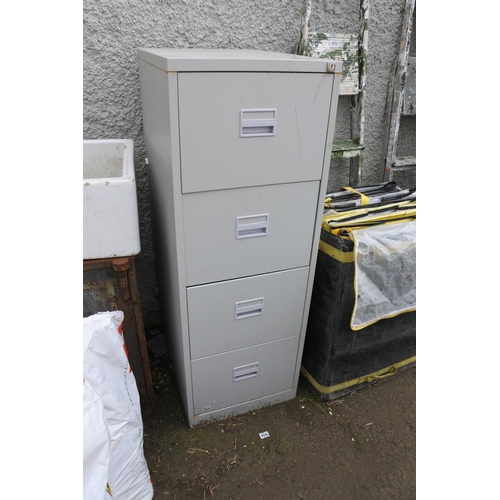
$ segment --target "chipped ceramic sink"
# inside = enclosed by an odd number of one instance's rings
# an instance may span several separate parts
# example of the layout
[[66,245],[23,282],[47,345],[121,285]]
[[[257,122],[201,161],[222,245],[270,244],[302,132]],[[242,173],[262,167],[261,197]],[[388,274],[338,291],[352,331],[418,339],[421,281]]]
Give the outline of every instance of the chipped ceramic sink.
[[137,255],[140,251],[140,244],[137,197],[133,157],[134,149],[133,140],[117,139],[108,139],[104,140],[83,140],[83,259],[96,259]]

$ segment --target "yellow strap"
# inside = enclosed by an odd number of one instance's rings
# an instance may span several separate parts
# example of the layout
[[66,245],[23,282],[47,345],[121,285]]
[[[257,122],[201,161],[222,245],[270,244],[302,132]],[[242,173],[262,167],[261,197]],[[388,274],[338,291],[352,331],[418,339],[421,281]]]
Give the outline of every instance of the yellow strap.
[[392,221],[395,223],[408,221],[416,219],[416,209],[412,209],[408,210],[403,210],[396,212],[390,212],[382,214],[372,215],[367,215],[364,217],[360,217],[354,220],[347,221],[331,219],[328,221],[323,217],[322,228],[330,233],[333,228],[350,228],[350,229],[366,227],[369,225],[373,225],[376,223],[388,223]]
[[[348,231],[361,229],[365,229],[369,227],[373,227],[373,223],[372,225],[365,225],[346,227],[345,225],[338,228],[332,228],[329,232],[334,235],[350,241],[353,241],[350,237],[343,234],[344,231]],[[414,216],[409,218],[399,219],[391,221],[387,221],[383,223],[384,225],[395,224],[405,222],[410,222],[415,220]]]
[[354,217],[358,217],[370,215],[374,211],[375,215],[386,214],[397,212],[397,209],[408,211],[413,209],[416,214],[416,202],[409,200],[410,201],[398,202],[390,204],[383,207],[383,211],[381,211],[381,207],[372,207],[358,208],[343,212],[331,215],[324,215],[322,218],[323,227],[328,221],[336,222],[341,221],[344,219],[351,219]]
[[326,243],[322,239],[319,242],[319,250],[323,252],[338,261],[344,263],[349,263],[354,262],[354,251],[348,252],[343,252],[336,248]]
[[397,372],[397,368],[395,366],[391,366],[388,372],[384,374],[380,374],[380,375],[374,374],[367,376],[367,381],[382,380],[388,378],[392,376]]
[[412,357],[367,375],[345,382],[328,387],[323,386],[319,384],[305,368],[301,365],[301,372],[313,386],[316,390],[322,394],[329,394],[340,390],[367,382],[372,382],[372,381],[390,377],[397,373],[397,369],[416,361],[416,356]]
[[356,190],[351,187],[346,187],[342,188],[344,189],[359,195],[361,199],[360,205],[366,205],[370,203],[370,201],[368,197],[360,192]]
[[341,227],[342,228],[335,228],[330,231],[330,233],[338,237],[348,241],[352,241],[349,235],[344,234],[345,229]]

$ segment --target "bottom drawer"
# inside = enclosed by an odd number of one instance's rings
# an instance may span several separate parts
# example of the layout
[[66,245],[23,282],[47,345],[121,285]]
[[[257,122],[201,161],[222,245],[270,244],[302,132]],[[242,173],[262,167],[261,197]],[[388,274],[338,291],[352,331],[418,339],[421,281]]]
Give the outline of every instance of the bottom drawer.
[[288,337],[288,338],[226,353],[199,359],[192,361],[192,370],[194,409],[195,416],[204,413],[242,403],[291,389],[293,385],[299,340],[300,336]]

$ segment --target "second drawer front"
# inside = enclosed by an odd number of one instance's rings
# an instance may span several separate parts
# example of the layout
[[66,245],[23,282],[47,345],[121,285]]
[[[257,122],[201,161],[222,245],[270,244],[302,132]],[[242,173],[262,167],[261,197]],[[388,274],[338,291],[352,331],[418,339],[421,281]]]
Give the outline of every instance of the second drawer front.
[[213,411],[292,389],[293,385],[299,340],[299,336],[296,336],[252,347],[229,352],[192,361],[192,370],[194,409],[195,415]]
[[194,359],[301,334],[301,328],[309,267],[189,288],[187,293],[189,316],[189,327],[191,358]]
[[316,222],[319,181],[307,182],[188,194],[183,196],[184,231],[186,274],[186,286],[202,284],[300,267],[308,266],[310,261],[312,240]]

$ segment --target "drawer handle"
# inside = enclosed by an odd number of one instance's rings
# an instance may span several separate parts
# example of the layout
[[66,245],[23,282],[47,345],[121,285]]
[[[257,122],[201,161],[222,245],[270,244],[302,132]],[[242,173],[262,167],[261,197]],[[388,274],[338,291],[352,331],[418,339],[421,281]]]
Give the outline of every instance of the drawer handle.
[[240,239],[254,237],[265,236],[268,234],[269,218],[269,214],[260,214],[256,215],[236,217],[236,239]]
[[254,363],[234,368],[233,371],[233,381],[235,382],[254,377],[258,376],[259,361]]
[[261,109],[241,109],[240,114],[240,137],[244,138],[251,137],[274,136],[276,132],[276,124],[277,108],[263,108]]
[[251,299],[252,300],[240,301],[235,303],[235,320],[243,319],[263,314],[264,300],[264,296],[259,298]]

